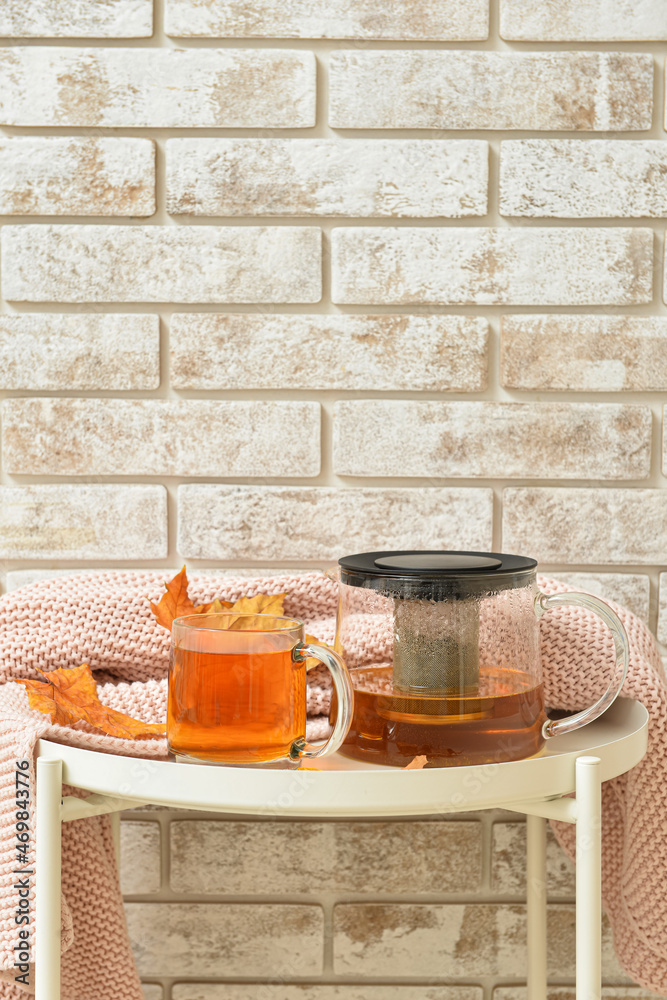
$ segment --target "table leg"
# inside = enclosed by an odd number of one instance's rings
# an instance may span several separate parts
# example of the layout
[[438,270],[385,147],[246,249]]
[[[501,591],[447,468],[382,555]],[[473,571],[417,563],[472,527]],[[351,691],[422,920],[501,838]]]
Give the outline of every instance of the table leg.
[[547,990],[547,959],[546,955],[547,937],[546,849],[546,822],[542,817],[527,815],[527,900],[528,1000],[546,1000]]
[[576,762],[576,794],[577,810],[576,833],[576,1000],[599,1000],[601,993],[601,794],[600,759],[595,757],[579,757]]
[[36,819],[36,877],[37,881],[35,955],[35,1000],[60,1000],[61,905],[61,822],[62,762],[58,760],[37,759]]

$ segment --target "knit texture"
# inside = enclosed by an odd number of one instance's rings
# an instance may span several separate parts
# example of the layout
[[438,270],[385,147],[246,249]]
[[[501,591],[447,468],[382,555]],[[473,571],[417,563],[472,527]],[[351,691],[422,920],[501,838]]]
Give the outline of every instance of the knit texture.
[[[30,710],[23,687],[6,682],[16,677],[38,678],[38,671],[89,663],[98,678],[100,697],[106,704],[149,722],[165,721],[169,635],[153,621],[147,598],[158,600],[164,588],[161,573],[111,571],[36,582],[0,598],[0,902],[0,999],[13,1000],[26,994],[14,984],[13,948],[17,941],[14,880],[15,760],[28,758],[34,807],[34,746],[39,737],[93,750],[158,759],[167,757],[164,739],[128,741],[103,736],[80,724],[73,728],[53,726],[45,715]],[[644,703],[650,713],[649,748],[645,759],[630,772],[603,785],[603,898],[611,921],[619,960],[632,979],[660,993],[667,988],[667,903],[661,885],[667,866],[667,693],[656,643],[647,628],[626,609],[616,608],[630,639],[630,669],[623,693]],[[62,1000],[143,1000],[128,940],[108,817],[96,817],[63,824]],[[614,654],[612,636],[596,616],[577,608],[561,608],[545,614],[539,627],[546,702],[553,708],[579,709],[592,702],[606,685]],[[337,586],[321,573],[258,578],[192,577],[190,592],[196,604],[219,597],[233,601],[244,594],[287,592],[285,612],[306,622],[307,631],[328,642],[334,638]],[[309,673],[308,704],[310,740],[325,733],[330,696],[329,674],[319,668]],[[377,634],[359,629],[358,660],[373,663],[386,657],[385,643]],[[571,858],[575,856],[573,827],[555,824],[556,834]],[[553,580],[539,579],[544,593],[566,592],[571,589]]]

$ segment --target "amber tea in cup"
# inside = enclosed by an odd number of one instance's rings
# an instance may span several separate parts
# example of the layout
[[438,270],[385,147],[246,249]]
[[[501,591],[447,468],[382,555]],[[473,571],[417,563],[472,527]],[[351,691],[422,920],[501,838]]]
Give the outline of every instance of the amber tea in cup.
[[[183,616],[173,622],[168,698],[167,737],[170,750],[177,760],[245,766],[297,767],[301,758],[335,752],[345,737],[351,721],[353,696],[349,676],[343,661],[334,651],[319,645],[305,643],[303,623],[284,616],[226,613]],[[332,673],[339,708],[330,738],[323,745],[313,746],[305,742],[306,718],[306,658],[319,658]]]

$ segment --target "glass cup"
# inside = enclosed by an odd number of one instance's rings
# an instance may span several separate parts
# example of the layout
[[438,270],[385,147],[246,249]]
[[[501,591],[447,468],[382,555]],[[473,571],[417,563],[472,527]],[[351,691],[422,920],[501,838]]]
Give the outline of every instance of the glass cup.
[[[342,658],[332,650],[320,645],[304,643],[304,623],[289,617],[225,612],[178,617],[173,623],[168,689],[167,738],[170,752],[179,761],[244,766],[298,767],[301,760],[335,752],[346,737],[352,719],[353,695],[349,674]],[[320,745],[306,744],[306,661],[310,656],[326,664],[332,675],[338,708],[329,740]]]

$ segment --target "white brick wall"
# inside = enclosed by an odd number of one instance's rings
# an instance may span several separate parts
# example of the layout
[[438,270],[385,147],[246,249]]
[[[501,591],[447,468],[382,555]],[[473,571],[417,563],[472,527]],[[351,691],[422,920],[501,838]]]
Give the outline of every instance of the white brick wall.
[[667,214],[667,142],[653,141],[592,140],[587,142],[577,140],[527,139],[501,142],[499,212],[504,216],[576,218],[615,218],[649,217],[664,218]]
[[171,385],[177,389],[268,389],[279,390],[288,385],[301,390],[342,390],[473,391],[486,389],[489,347],[488,324],[485,318],[460,316],[315,314],[311,315],[221,314],[178,313],[171,316],[170,357]]
[[487,208],[488,166],[488,144],[482,141],[441,140],[199,139],[174,139],[167,141],[167,210],[174,215],[189,214],[211,216],[258,215],[268,216],[453,217],[486,215]]
[[153,28],[153,6],[151,0],[4,0],[0,16],[0,36],[45,38],[94,37],[110,38],[127,37],[146,37],[151,35]]
[[635,305],[651,302],[653,283],[653,232],[642,228],[471,228],[365,228],[345,227],[332,231],[332,299],[336,304],[543,305]]
[[[663,266],[667,205],[667,144],[664,75],[667,9],[662,0],[333,0],[323,5],[286,0],[6,0],[0,4],[0,584],[12,588],[36,575],[126,565],[227,572],[328,565],[345,551],[410,546],[514,550],[538,557],[543,570],[630,607],[667,643],[667,437],[663,433],[667,384],[667,277]],[[122,875],[131,932],[149,1000],[525,1000],[524,825],[508,814],[481,814],[435,822],[281,823],[145,810],[127,815],[122,832]],[[551,1000],[573,1000],[572,871],[553,840],[549,846]],[[605,922],[605,1000],[647,1000],[619,970]]]
[[[341,476],[411,477],[436,476],[529,479],[647,479],[650,469],[651,411],[646,407],[625,404],[557,403],[450,403],[376,400],[370,401],[338,401],[334,411],[333,444],[333,470]],[[559,449],[558,442],[570,441],[568,449]]]
[[180,302],[184,303],[317,302],[321,299],[321,236],[318,228],[272,227],[168,227],[146,226],[16,225],[2,228],[2,251],[5,264],[1,289],[6,299],[21,302]]
[[[463,904],[372,904],[339,904],[334,911],[334,968],[337,973],[361,977],[380,976],[465,977],[468,965],[473,961],[482,975],[520,978],[527,963],[525,906],[514,904],[467,903]],[[573,955],[574,909],[572,905],[550,905],[547,924],[547,967],[549,976],[571,978],[574,973]],[[608,973],[613,959],[611,936],[607,925],[603,943]]]
[[269,550],[276,560],[332,561],[338,558],[341,550],[371,550],[379,538],[389,548],[404,549],[412,545],[423,548],[454,548],[455,542],[465,548],[486,549],[492,537],[493,499],[489,489],[430,488],[417,490],[399,489],[304,487],[185,485],[178,488],[178,551],[187,559],[256,560]]
[[500,33],[503,39],[545,41],[606,41],[667,40],[667,10],[661,0],[642,0],[635,4],[620,3],[614,0],[549,0],[548,5],[541,0],[500,0]]
[[315,60],[312,53],[281,50],[251,50],[199,49],[192,51],[161,49],[107,48],[12,47],[0,52],[0,123],[8,125],[35,126],[90,126],[120,128],[222,127],[227,128],[303,128],[315,125]]
[[256,0],[250,7],[232,3],[227,0],[209,0],[205,4],[192,0],[166,0],[166,30],[168,34],[183,37],[194,36],[211,37],[326,38],[428,40],[482,40],[488,36],[488,7],[485,0],[414,0],[409,6],[398,0],[389,0],[380,6],[372,0],[331,0],[325,5],[304,6],[297,0]]
[[50,560],[160,560],[167,556],[167,498],[164,486],[114,485],[32,485],[0,487],[0,558],[11,560],[33,559]]
[[499,129],[624,131],[649,129],[651,125],[653,58],[641,53],[598,52],[503,53],[408,50],[336,52],[330,58],[331,91],[329,121],[332,128],[359,129]]
[[667,385],[667,317],[593,314],[545,315],[502,316],[500,345],[501,385],[510,390],[556,390],[592,393],[629,391],[662,393]]
[[[156,210],[155,191],[155,144],[149,140],[125,138],[50,137],[46,138],[13,137],[0,142],[0,214],[7,215],[152,216]],[[86,178],[86,184],[81,183],[82,176]]]
[[[33,398],[6,400],[2,413],[2,443],[6,471],[22,475],[106,475],[312,477],[320,473],[320,406],[316,403],[289,401],[130,400]],[[214,441],[220,442],[220,447],[211,447]]]
[[53,314],[38,313],[25,315],[0,315],[0,390],[155,390],[160,384],[159,318],[150,314]]

